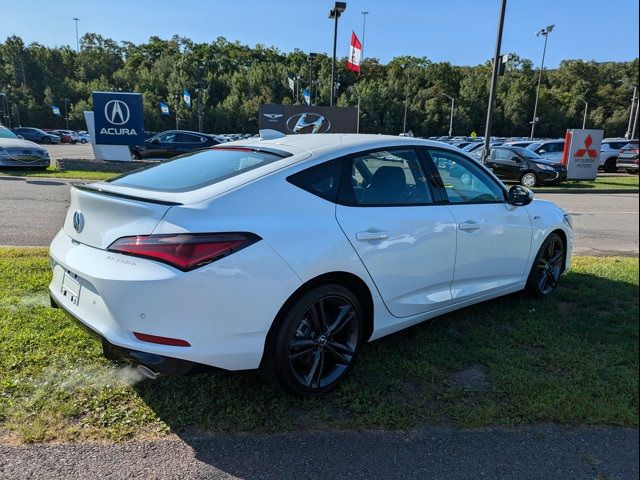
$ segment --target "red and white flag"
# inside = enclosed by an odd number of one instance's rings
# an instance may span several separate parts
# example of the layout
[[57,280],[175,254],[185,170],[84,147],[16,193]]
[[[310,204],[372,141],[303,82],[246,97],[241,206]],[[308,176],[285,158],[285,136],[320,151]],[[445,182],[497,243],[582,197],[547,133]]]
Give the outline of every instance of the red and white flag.
[[362,45],[354,32],[352,31],[350,47],[349,58],[347,62],[347,68],[355,72],[360,72],[360,67],[362,51]]

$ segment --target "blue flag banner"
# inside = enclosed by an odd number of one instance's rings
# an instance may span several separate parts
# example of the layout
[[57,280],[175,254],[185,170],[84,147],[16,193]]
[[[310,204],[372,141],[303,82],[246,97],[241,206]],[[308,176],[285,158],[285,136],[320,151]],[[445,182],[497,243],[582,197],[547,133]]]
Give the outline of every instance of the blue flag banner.
[[311,103],[311,98],[310,93],[308,88],[305,88],[303,92],[303,95],[305,103],[309,106]]
[[168,104],[167,104],[163,102],[159,102],[160,110],[161,110],[161,114],[166,116],[170,115],[170,110]]
[[191,97],[188,90],[185,88],[184,87],[183,94],[183,100],[187,108],[191,108]]
[[53,115],[57,116],[61,116],[61,113],[59,107],[55,106],[56,105],[51,105],[51,107]]

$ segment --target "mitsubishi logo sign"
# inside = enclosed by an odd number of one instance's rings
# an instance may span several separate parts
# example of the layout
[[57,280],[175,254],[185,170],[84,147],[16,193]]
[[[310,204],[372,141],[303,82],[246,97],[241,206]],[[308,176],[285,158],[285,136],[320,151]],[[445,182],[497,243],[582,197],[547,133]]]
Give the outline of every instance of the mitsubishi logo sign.
[[96,144],[119,145],[142,145],[144,141],[144,131],[142,101],[142,96],[138,93],[106,92],[92,92],[96,140]]
[[122,125],[126,124],[129,120],[130,116],[130,112],[129,108],[125,102],[120,100],[111,100],[106,103],[104,110],[105,117],[110,124],[117,125]]
[[584,147],[586,148],[581,148],[576,151],[575,156],[578,157],[585,157],[586,154],[591,158],[597,158],[598,154],[598,151],[590,148],[593,142],[592,136],[589,133],[584,140]]

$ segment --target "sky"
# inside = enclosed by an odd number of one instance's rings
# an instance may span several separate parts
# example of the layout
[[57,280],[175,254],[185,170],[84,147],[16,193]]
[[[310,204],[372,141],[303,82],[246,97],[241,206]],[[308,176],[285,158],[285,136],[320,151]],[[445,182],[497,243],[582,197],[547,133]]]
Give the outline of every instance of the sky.
[[[258,43],[288,52],[298,48],[306,52],[331,52],[333,39],[333,22],[326,17],[334,2],[325,0],[208,0],[24,0],[18,1],[0,0],[0,41],[13,34],[18,35],[27,43],[36,42],[49,46],[76,45],[74,17],[79,17],[79,33],[94,32],[118,41],[145,42],[152,34],[166,39],[175,34],[188,37],[197,42],[210,42],[220,36],[252,46]],[[377,57],[384,63],[399,55],[423,56],[433,61],[448,61],[456,65],[476,65],[493,57],[500,0],[348,0],[346,10],[339,21],[338,56],[347,56],[351,31],[362,37],[363,11],[367,11],[364,57]],[[507,0],[502,52],[514,52],[539,64],[544,41],[534,33],[546,25],[556,24],[549,38],[545,66],[555,68],[564,58],[603,61],[626,61],[638,57],[639,27],[639,0]]]

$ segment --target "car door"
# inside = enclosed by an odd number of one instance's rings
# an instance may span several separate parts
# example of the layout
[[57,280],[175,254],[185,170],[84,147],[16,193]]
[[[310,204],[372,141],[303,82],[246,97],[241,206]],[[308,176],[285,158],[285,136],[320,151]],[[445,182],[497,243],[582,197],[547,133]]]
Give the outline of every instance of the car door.
[[447,207],[435,204],[431,188],[416,150],[412,148],[404,147],[377,150],[346,157],[336,214],[340,226],[368,271],[389,311],[396,317],[407,317],[429,311],[451,303],[452,299],[450,288],[455,260],[456,229],[454,219]]
[[[511,206],[506,200],[506,193],[502,186],[478,164],[457,153],[435,148],[428,148],[427,152],[433,168],[437,169],[442,182],[441,192],[456,223],[456,252],[455,271],[451,288],[453,301],[462,301],[524,283],[527,274],[526,270],[530,253],[532,234],[532,224],[526,208]],[[448,170],[440,168],[444,158],[452,165]]]
[[507,148],[493,148],[487,163],[487,166],[492,169],[493,173],[500,179],[504,180],[519,181],[523,162],[522,161],[515,152]]

